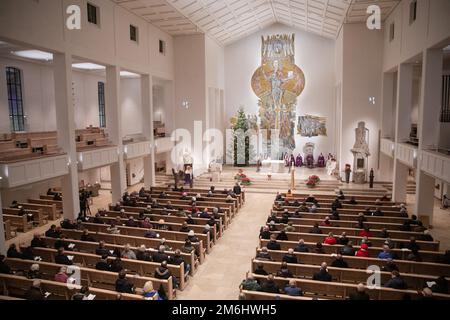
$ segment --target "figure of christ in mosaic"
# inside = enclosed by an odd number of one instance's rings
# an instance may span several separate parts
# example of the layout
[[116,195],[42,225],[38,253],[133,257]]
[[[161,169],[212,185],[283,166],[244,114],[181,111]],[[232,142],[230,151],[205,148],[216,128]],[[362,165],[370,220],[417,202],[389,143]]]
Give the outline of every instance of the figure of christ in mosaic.
[[267,137],[263,136],[263,145],[267,148],[267,152],[271,154],[271,131],[275,129],[279,132],[278,140],[279,151],[277,157],[280,157],[281,153],[286,152],[291,153],[295,148],[295,136],[296,102],[297,98],[303,90],[305,85],[305,80],[303,72],[299,67],[295,65],[295,56],[294,35],[273,35],[266,38],[262,37],[262,45],[261,49],[262,61],[261,65],[255,72],[252,78],[252,89],[259,98],[259,114],[261,122],[261,129],[267,130]]

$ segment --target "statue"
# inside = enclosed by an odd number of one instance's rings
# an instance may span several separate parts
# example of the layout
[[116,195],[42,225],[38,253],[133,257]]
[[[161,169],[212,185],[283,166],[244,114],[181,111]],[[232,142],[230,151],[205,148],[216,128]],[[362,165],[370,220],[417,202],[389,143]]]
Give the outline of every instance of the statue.
[[306,166],[309,168],[314,168],[314,154],[313,156],[314,151],[314,147],[315,147],[314,143],[308,142],[310,143],[306,143],[303,149],[303,150],[305,154],[305,158]]
[[368,157],[370,156],[369,145],[369,130],[365,126],[365,122],[362,121],[358,123],[358,126],[355,130],[355,143],[351,151],[354,155],[353,174],[353,179],[355,183],[360,184],[364,184],[366,181],[368,162]]

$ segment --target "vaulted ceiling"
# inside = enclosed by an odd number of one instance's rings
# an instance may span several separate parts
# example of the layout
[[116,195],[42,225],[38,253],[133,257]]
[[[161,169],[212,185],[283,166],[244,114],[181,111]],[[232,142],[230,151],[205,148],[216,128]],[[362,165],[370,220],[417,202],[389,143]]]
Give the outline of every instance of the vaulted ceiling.
[[366,21],[367,17],[366,8],[373,3],[380,6],[383,21],[390,14],[401,0],[112,0],[120,6],[143,18],[164,31],[172,35],[182,35],[200,33],[206,33],[222,45],[226,45],[277,22],[329,38],[335,39],[343,23],[354,23]]

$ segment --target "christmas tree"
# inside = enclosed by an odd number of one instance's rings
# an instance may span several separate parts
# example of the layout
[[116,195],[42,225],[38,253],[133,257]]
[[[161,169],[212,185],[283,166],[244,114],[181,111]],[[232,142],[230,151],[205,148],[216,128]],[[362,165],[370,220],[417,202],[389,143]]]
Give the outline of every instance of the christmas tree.
[[232,139],[232,146],[228,150],[230,158],[232,158],[235,166],[248,166],[250,162],[254,162],[255,158],[254,146],[251,143],[250,138],[251,137],[247,136],[249,128],[247,117],[242,107],[238,111],[235,124],[232,128],[233,132]]

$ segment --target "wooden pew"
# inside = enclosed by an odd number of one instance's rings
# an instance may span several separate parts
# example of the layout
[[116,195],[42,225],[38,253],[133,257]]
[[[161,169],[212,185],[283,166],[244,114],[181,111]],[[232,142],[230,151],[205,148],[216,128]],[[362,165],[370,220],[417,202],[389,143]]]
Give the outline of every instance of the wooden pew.
[[[307,242],[323,242],[328,235],[324,233],[324,234],[299,233],[293,232],[286,232],[289,240],[298,242],[300,239],[304,239]],[[420,246],[421,250],[430,251],[439,251],[439,242],[420,241],[418,240],[415,242]],[[383,247],[386,240],[385,238],[368,237],[374,247]],[[390,239],[396,244],[401,244],[405,245],[410,241],[405,239],[396,239],[391,237]],[[358,236],[352,236],[348,235],[349,240],[356,244],[362,240],[362,237]],[[279,235],[279,232],[270,232],[273,234]]]
[[[341,232],[346,232],[347,236],[358,236],[362,229],[354,228],[347,228],[336,226],[320,226],[320,228],[323,232],[323,234],[328,234],[329,232],[333,232],[334,236],[337,237],[343,233]],[[389,234],[391,238],[400,239],[410,239],[410,237],[415,237],[417,240],[421,240],[421,236],[423,236],[423,232],[402,231],[390,230]],[[303,233],[308,233],[313,225],[291,225],[295,228],[294,232]],[[371,229],[370,231],[375,237],[379,237],[381,230],[377,229]],[[282,224],[275,224],[274,226],[278,232],[284,229],[286,225]],[[332,224],[338,224],[338,221],[332,221]]]
[[[359,202],[370,204],[375,203],[376,200],[382,198],[376,194],[375,196],[367,195],[345,195],[345,199],[339,201],[343,202],[348,201],[354,196],[356,201]],[[339,196],[336,194],[321,194],[313,193],[313,195],[319,202],[324,201],[332,201]],[[308,198],[310,194],[293,194],[287,197],[293,201],[297,200],[301,202]],[[382,204],[393,205],[399,204],[399,203],[388,200],[389,201],[384,200],[379,202]],[[286,197],[287,193],[281,193],[282,197]]]
[[63,208],[63,202],[58,200],[53,200],[53,196],[40,195],[40,199],[28,199],[29,204],[30,203],[37,204],[51,205],[55,204],[57,209],[60,212],[62,212]]
[[[276,294],[257,291],[240,290],[242,291],[240,292],[243,296],[245,301],[246,300],[260,300],[258,301],[265,300],[283,300],[304,301],[311,301],[312,299],[311,297],[297,296],[292,296],[285,294]],[[323,300],[325,299],[321,299],[319,300]]]
[[[118,235],[102,233],[95,233],[94,238],[98,241],[104,241],[107,243],[124,245],[129,244],[132,246],[137,247],[141,245],[145,245],[148,247],[153,247],[157,248],[160,244],[160,238],[149,238],[132,236],[122,235]],[[198,253],[199,257],[200,264],[204,263],[205,257],[205,253],[206,251],[203,247],[203,242],[201,241],[197,243],[192,243]],[[74,230],[62,229],[62,232],[69,238],[79,240],[82,234],[82,231]],[[184,241],[172,240],[166,239],[167,244],[174,249],[180,249],[184,246]]]
[[[306,296],[314,296],[338,299],[342,300],[346,299],[351,293],[356,292],[357,288],[356,284],[329,282],[325,282],[302,279],[295,279],[296,285],[302,289]],[[405,294],[410,295],[414,299],[420,298],[420,294],[415,290],[397,290],[389,288],[376,288],[372,289],[368,289],[367,292],[372,299],[377,300],[402,300]],[[290,278],[285,278],[275,277],[275,282],[281,287],[285,287]],[[450,299],[450,295],[434,294],[434,297],[440,300],[446,300]],[[254,274],[255,279],[264,282],[266,277]]]
[[[180,232],[181,226],[182,228],[182,223],[178,222],[170,222],[167,218],[171,216],[164,216],[156,217],[152,215],[153,220],[151,222],[152,224],[157,225],[159,220],[162,219],[165,221],[165,225],[171,226],[172,231]],[[188,224],[188,227],[196,233],[202,233],[204,229],[206,221],[205,224],[197,225]],[[111,223],[117,222],[117,218],[106,216],[101,216],[100,219],[106,224],[111,225]],[[216,244],[218,237],[218,233],[215,228],[211,228],[210,231],[212,235],[212,243]],[[126,218],[121,218],[120,221],[123,226],[129,220]],[[129,234],[127,232],[121,234]],[[139,228],[146,229],[146,228],[139,227]],[[135,218],[133,212],[133,218]]]
[[[11,221],[9,220],[4,220],[3,222],[4,226],[5,236],[5,240],[7,240],[11,239],[15,236],[17,236],[17,227],[13,226],[11,226]],[[12,236],[13,232],[16,235]]]
[[[328,266],[328,272],[332,277],[332,282],[351,283],[365,283],[367,280],[369,275],[366,270],[346,268],[337,268]],[[406,273],[401,275],[402,279],[407,283],[409,289],[423,289],[428,281],[435,281],[438,277],[427,275]],[[288,268],[296,278],[312,279],[314,274],[319,271],[320,267],[316,265],[298,264],[288,264]],[[280,269],[281,263],[268,261],[259,261],[255,259],[252,259],[252,272],[254,272],[258,263],[263,264],[265,270],[269,273],[276,274],[279,269]],[[391,279],[391,273],[389,272],[380,271],[379,275],[380,275],[381,284],[383,285]]]
[[[185,241],[187,238],[187,233],[172,231],[161,230],[155,229],[155,230],[160,236],[160,238],[165,238],[166,240],[170,240]],[[138,237],[144,237],[144,234],[147,229],[145,228],[129,227],[123,226],[116,226],[120,231],[120,235],[126,235]],[[88,223],[84,222],[82,226],[93,232],[98,233],[107,233],[108,225],[102,224]],[[212,243],[210,240],[210,234],[195,233],[195,237],[199,238],[201,245],[206,249],[206,253],[210,253]]]
[[55,204],[48,205],[42,204],[22,203],[18,203],[26,209],[34,210],[38,210],[41,209],[44,214],[48,215],[48,218],[53,221],[59,219],[58,211]]
[[[160,263],[141,261],[121,258],[122,264],[125,269],[141,276],[154,277],[155,270],[160,266]],[[73,251],[65,251],[67,255],[73,256],[73,263],[91,269],[95,269],[97,263],[100,259],[98,255]],[[168,264],[168,268],[174,276],[176,276],[179,282],[179,287],[182,291],[186,285],[187,278],[184,271],[184,262],[180,265]],[[40,256],[45,261],[55,263],[54,257],[57,252],[57,249],[45,248],[34,248],[34,254]]]
[[[185,188],[184,186],[184,192],[200,193],[206,193],[210,190],[209,189],[203,188]],[[154,190],[163,191],[168,190],[172,190],[171,188],[154,186],[154,187],[151,188]],[[243,192],[239,195],[236,196],[238,197],[242,197],[242,203],[246,202],[245,201],[245,191],[241,191]],[[216,189],[214,193],[215,194],[223,194],[223,190],[220,190]]]
[[[431,251],[425,251],[421,250],[419,253],[423,261],[430,262],[438,262],[441,257],[443,256],[443,252]],[[298,242],[292,241],[277,241],[280,245],[282,250],[287,250],[290,248],[295,248]],[[344,246],[340,245],[323,245],[324,252],[330,254],[336,252]],[[402,259],[406,259],[410,251],[398,249],[392,249],[391,252],[395,254]],[[377,257],[380,252],[382,251],[382,247],[369,247],[369,257]],[[316,244],[312,242],[305,242],[308,248],[312,251]],[[266,247],[269,240],[260,240],[260,247]],[[354,249],[358,250],[360,246],[354,245]]]
[[[115,272],[103,271],[82,267],[77,267],[80,269],[81,283],[90,287],[99,288],[109,290],[115,290],[115,282],[119,274]],[[49,262],[24,260],[20,259],[13,259],[7,258],[7,262],[13,270],[29,270],[30,266],[35,263],[39,264],[40,268],[39,270],[47,280],[53,279],[55,275],[63,265]],[[142,289],[144,285],[147,281],[151,281],[153,283],[154,289],[158,290],[162,286],[167,294],[168,300],[173,300],[175,296],[175,292],[172,281],[172,277],[166,280],[158,279],[151,277],[138,276],[131,274],[127,274],[126,277],[134,284],[137,289]]]
[[5,209],[3,209],[3,220],[5,221],[9,221],[9,222],[11,226],[16,228],[17,230],[22,232],[26,232],[32,229],[33,227],[32,222],[28,222],[27,220],[27,216],[26,215],[20,216],[16,215],[12,215],[5,213]]
[[[177,210],[175,209],[171,210],[167,209],[151,209],[150,213],[144,215],[151,217],[149,218],[156,217],[160,217],[169,221],[174,218],[181,219],[180,221],[184,222],[187,219],[184,217],[179,217],[175,216]],[[132,216],[136,218],[140,215],[138,214],[143,211],[143,208],[129,207],[122,207],[126,210],[125,214],[129,217]],[[219,219],[215,219],[219,224],[219,236],[221,236],[225,227],[224,220],[225,222],[226,216],[224,213],[219,213]],[[121,215],[121,213],[117,211],[109,210],[106,214],[111,217],[116,217]],[[199,222],[204,225],[205,225],[208,219],[204,218],[193,217],[194,221]],[[165,215],[161,213],[173,214],[171,216]],[[108,208],[113,209],[112,204]]]
[[[13,275],[0,274],[0,283],[4,294],[11,294],[17,297],[24,297],[27,290],[31,287],[33,280],[24,277]],[[81,287],[80,285],[72,285],[70,289],[66,284],[54,281],[45,280],[41,280],[41,287],[43,291],[52,293],[47,300],[70,300],[73,294],[79,291]],[[96,296],[94,300],[117,300],[118,292],[91,287],[88,291]],[[143,300],[142,295],[132,294],[121,293],[121,300]],[[14,300],[14,297],[10,298]]]
[[[183,191],[186,192],[187,196],[191,198],[197,196],[197,194],[200,194],[202,198],[204,198],[208,200],[215,201],[223,202],[227,199],[227,195],[218,193],[214,193],[212,196],[208,196],[208,192],[199,192],[197,193],[193,192],[189,192]],[[177,197],[177,199],[180,199],[183,192],[177,191],[172,191],[172,189],[165,189],[165,191],[162,187],[160,190],[155,190],[155,188],[153,188],[153,192],[152,194],[157,194],[155,195],[159,196],[160,192],[164,191],[167,195]],[[233,198],[233,202],[239,210],[242,206],[241,197],[235,197],[237,198]],[[150,190],[147,192],[150,193]],[[154,193],[155,191],[158,193]]]
[[[98,246],[98,242],[90,242],[72,239],[69,239],[68,242],[74,244],[75,246],[74,250],[80,252],[96,254],[94,253]],[[182,252],[181,256],[185,264],[191,264],[191,269],[190,273],[194,275],[197,270],[199,262],[196,259],[194,253],[186,253]],[[105,243],[105,249],[112,251],[118,249],[122,251],[124,249],[124,245],[119,245],[115,244]],[[47,245],[53,248],[55,243],[58,239],[46,237],[41,237],[46,241]],[[153,248],[147,248],[148,251],[153,252],[157,252],[157,249]],[[169,256],[174,254],[174,251],[165,251]],[[139,248],[136,246],[131,246],[132,250],[136,251]]]
[[[357,215],[361,212],[364,212],[365,208],[341,208],[336,210],[340,213],[341,213]],[[331,211],[331,205],[324,204],[320,204],[320,208],[316,209],[318,213],[330,213]],[[401,215],[400,211],[391,211],[383,210],[381,209],[383,213],[383,216],[392,217],[401,217]],[[280,210],[288,209],[288,211],[293,212],[298,208],[294,206],[286,206],[282,205]],[[274,203],[273,210],[277,210],[277,207]]]
[[[38,225],[40,226],[45,225],[48,221],[48,216],[41,211],[43,210],[37,209],[28,209],[24,207],[26,214],[24,214],[24,217],[27,217],[28,213],[33,215],[33,222]],[[3,213],[9,215],[15,215],[19,216],[20,209],[10,208],[3,208]]]
[[[369,222],[373,222],[386,223],[402,225],[404,222],[409,220],[409,218],[398,217],[380,216],[365,216]],[[316,212],[318,213],[301,212],[301,217],[305,218],[316,219],[320,219],[324,220],[327,216],[331,218],[331,212]],[[354,214],[348,214],[342,213],[338,209],[339,216],[342,221],[354,221],[355,224],[358,220],[358,215]],[[284,211],[272,210],[276,215],[281,217]],[[293,215],[295,211],[289,211],[290,214]],[[337,222],[341,220],[339,220],[333,220]]]
[[[396,265],[398,266],[400,273],[405,273],[422,274],[436,276],[450,276],[450,266],[445,264],[426,262],[420,262],[401,260],[393,260]],[[320,266],[321,262],[326,262],[329,266],[336,258],[328,254],[306,253],[294,252],[299,262],[307,264]],[[362,259],[354,256],[345,256],[342,258],[346,261],[350,268],[357,269],[365,269],[372,265],[384,266],[387,261],[376,258],[366,258]],[[271,257],[275,261],[281,262],[284,255],[288,253],[287,251],[269,250],[268,251]],[[261,251],[258,247],[256,250],[257,253]]]

